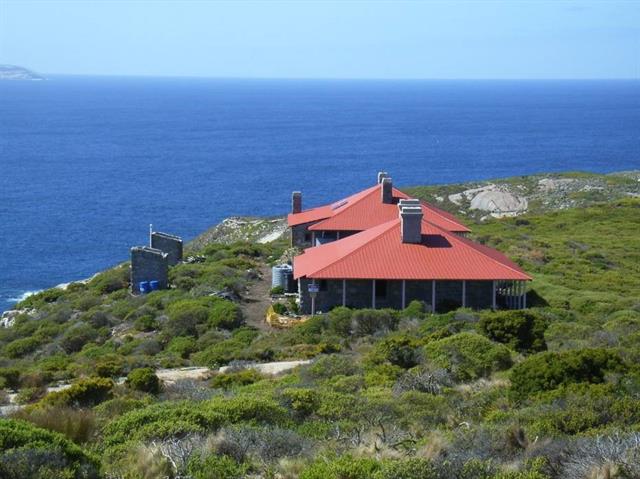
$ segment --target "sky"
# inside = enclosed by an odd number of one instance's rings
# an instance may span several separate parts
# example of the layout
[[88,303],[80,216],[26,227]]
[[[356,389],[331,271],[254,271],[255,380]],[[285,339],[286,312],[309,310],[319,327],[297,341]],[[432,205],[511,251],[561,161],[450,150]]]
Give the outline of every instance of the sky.
[[0,63],[20,65],[45,74],[74,74],[277,78],[483,79],[600,78],[640,78],[640,0],[566,1],[562,0],[374,1],[246,1],[66,0],[0,0]]

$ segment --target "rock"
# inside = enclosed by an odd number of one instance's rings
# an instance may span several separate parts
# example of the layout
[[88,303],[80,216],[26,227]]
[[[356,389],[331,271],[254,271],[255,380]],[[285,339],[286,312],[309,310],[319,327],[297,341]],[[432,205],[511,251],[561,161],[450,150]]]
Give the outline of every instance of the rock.
[[486,190],[479,193],[472,198],[470,209],[490,212],[491,216],[498,218],[508,216],[514,216],[526,212],[528,206],[528,202],[526,198],[515,195],[508,191],[503,191],[497,190]]
[[567,186],[575,181],[574,179],[564,178],[543,178],[538,181],[538,188],[545,192],[549,192],[557,190]]
[[27,315],[32,316],[36,313],[36,309],[26,308],[27,309],[11,310],[5,311],[0,317],[0,328],[8,328],[13,326],[17,317],[23,314]]

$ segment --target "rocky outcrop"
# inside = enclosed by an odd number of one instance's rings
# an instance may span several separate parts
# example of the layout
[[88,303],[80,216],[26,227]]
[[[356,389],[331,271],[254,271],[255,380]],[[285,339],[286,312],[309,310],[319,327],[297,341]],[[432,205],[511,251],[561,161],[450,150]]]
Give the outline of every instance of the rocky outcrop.
[[502,217],[515,216],[528,212],[541,213],[575,207],[586,207],[597,202],[608,201],[631,196],[635,197],[640,196],[640,170],[605,174],[571,173],[535,175],[472,183],[409,188],[406,192],[427,201],[456,215],[480,220],[491,217]]
[[238,241],[247,241],[261,243],[266,243],[277,240],[289,232],[285,217],[270,218],[238,217],[229,217],[197,237],[187,247],[195,250],[200,249],[208,244],[215,243],[232,243]]
[[44,80],[44,77],[34,72],[22,67],[13,65],[0,65],[0,80]]

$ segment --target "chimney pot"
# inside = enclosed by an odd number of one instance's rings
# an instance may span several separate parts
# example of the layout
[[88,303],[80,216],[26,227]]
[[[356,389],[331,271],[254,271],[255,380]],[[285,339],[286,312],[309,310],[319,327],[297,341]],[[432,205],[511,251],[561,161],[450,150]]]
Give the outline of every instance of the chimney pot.
[[384,178],[389,177],[388,173],[384,171],[379,171],[377,175],[377,183],[380,184]]
[[422,241],[422,237],[421,228],[423,216],[422,209],[420,206],[404,206],[400,211],[402,243],[407,243],[420,244]]
[[381,199],[383,203],[388,204],[393,204],[392,179],[389,177],[383,177],[381,184]]
[[293,192],[292,193],[292,210],[291,208],[292,213],[300,213],[302,210],[302,193],[299,191],[295,191]]

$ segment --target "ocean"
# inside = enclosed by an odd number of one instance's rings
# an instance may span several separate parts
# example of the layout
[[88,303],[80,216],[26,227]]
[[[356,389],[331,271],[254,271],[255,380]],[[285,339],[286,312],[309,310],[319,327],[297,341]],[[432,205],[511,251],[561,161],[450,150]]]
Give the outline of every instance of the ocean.
[[280,215],[289,211],[291,190],[302,189],[304,207],[331,201],[374,183],[377,170],[388,170],[397,185],[434,184],[566,170],[605,172],[640,168],[640,81],[330,81],[135,78],[55,76],[41,82],[0,81],[0,312],[26,294],[64,282],[82,279],[129,258],[129,247],[146,243],[150,222],[159,230],[191,238],[229,215]]

